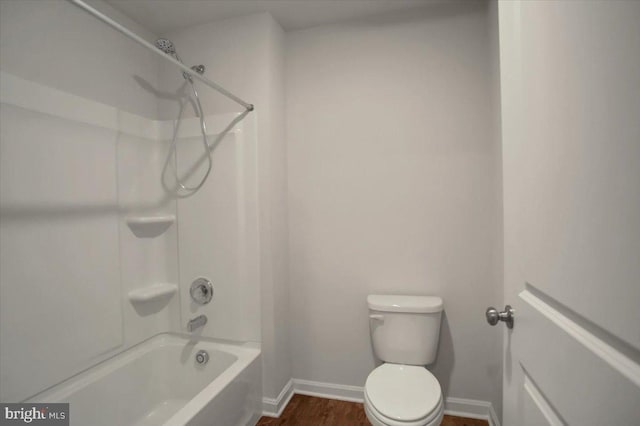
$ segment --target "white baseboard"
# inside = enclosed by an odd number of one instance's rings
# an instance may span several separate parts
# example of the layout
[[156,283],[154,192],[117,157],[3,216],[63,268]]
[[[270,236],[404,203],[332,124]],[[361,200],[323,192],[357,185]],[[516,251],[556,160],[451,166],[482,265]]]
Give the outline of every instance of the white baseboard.
[[294,393],[294,389],[293,380],[290,379],[287,383],[283,388],[277,398],[263,398],[263,415],[271,417],[280,417],[280,416],[292,397]]
[[364,399],[363,387],[360,387],[311,381],[299,379],[291,379],[284,387],[277,398],[263,398],[263,415],[270,417],[280,417],[283,411],[294,394],[298,394],[345,401],[362,403]]
[[447,397],[445,400],[445,414],[463,417],[487,420],[490,426],[501,426],[491,402],[485,401],[475,400],[451,397]]
[[344,385],[320,382],[310,381],[298,379],[293,379],[294,385],[294,393],[331,399],[362,403],[364,400],[364,388],[355,386]]
[[[272,417],[279,417],[294,393],[299,394],[360,403],[364,402],[364,388],[360,387],[296,379],[292,379],[284,387],[277,399],[263,398],[264,415]],[[490,426],[501,426],[491,402],[451,397],[446,397],[445,402],[445,414],[471,418],[487,420]]]

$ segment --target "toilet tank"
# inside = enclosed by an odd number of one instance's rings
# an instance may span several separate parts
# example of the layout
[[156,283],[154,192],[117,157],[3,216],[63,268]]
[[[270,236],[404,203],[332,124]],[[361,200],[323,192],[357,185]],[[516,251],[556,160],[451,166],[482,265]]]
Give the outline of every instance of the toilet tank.
[[367,299],[369,310],[371,339],[375,355],[384,362],[413,365],[428,365],[435,361],[439,338],[443,301],[440,297],[428,296],[374,295],[369,295]]

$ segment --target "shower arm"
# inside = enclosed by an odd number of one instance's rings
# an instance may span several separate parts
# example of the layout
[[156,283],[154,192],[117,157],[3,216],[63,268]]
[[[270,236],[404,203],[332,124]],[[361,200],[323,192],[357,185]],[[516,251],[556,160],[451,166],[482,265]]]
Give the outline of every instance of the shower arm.
[[212,88],[226,97],[234,101],[242,106],[248,111],[254,111],[254,105],[246,102],[240,98],[225,89],[221,86],[201,75],[172,57],[166,54],[155,46],[102,13],[90,6],[82,0],[67,0],[83,9],[92,15],[101,20],[123,34],[158,55],[169,61],[181,69],[190,76],[199,80],[203,83]]

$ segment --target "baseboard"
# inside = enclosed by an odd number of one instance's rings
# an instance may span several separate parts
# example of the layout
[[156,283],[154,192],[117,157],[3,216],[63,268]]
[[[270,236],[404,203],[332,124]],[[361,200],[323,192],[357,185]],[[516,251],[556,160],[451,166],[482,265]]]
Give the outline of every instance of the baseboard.
[[308,395],[323,398],[363,403],[363,388],[352,386],[310,381],[298,379],[291,379],[284,387],[277,398],[263,398],[263,415],[270,417],[280,417],[283,411],[294,394]]
[[487,401],[474,400],[452,397],[447,397],[445,400],[445,414],[463,417],[487,420],[490,426],[500,426],[500,423],[494,409],[492,404]]
[[285,385],[281,391],[277,398],[263,398],[263,415],[271,417],[279,417],[284,409],[287,405],[292,397],[294,393],[294,388],[293,381],[291,378]]
[[[364,399],[364,388],[362,387],[304,380],[300,379],[292,379],[286,384],[277,399],[263,398],[263,405],[264,415],[272,417],[279,417],[294,393],[299,394],[331,399],[362,403]],[[490,426],[501,426],[491,402],[483,401],[451,397],[446,397],[445,402],[445,414],[471,418],[487,420]]]
[[362,403],[364,400],[364,388],[355,386],[344,385],[329,383],[311,381],[298,379],[293,379],[294,387],[294,393],[331,399]]

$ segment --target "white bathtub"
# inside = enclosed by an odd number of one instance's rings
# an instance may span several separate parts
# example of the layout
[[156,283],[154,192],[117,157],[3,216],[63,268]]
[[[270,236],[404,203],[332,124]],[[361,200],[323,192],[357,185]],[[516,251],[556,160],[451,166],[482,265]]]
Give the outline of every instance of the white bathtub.
[[[257,344],[236,345],[205,339],[191,341],[187,335],[163,334],[154,337],[88,370],[37,396],[31,402],[70,402],[70,422],[72,426],[180,425],[234,426],[255,424],[260,415],[261,403],[260,350]],[[196,364],[195,353],[202,349],[209,353],[209,361],[204,365]]]

